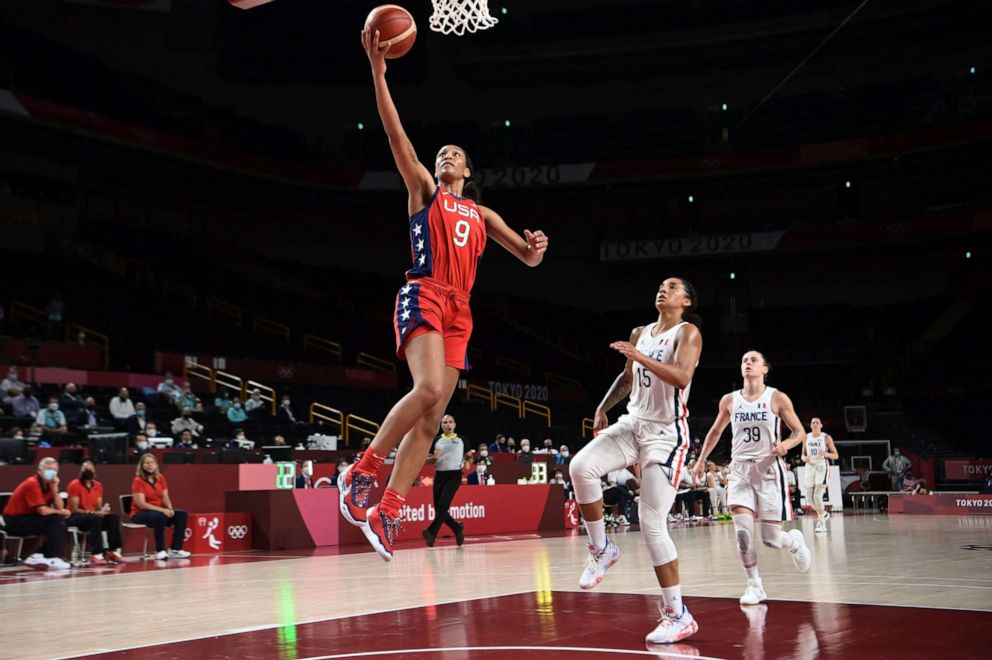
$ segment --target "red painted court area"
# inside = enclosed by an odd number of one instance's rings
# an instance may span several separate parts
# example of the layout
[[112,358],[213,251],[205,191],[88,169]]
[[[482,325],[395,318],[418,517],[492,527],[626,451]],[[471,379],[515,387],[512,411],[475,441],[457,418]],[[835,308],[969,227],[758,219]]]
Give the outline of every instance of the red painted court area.
[[279,658],[285,660],[386,657],[398,660],[420,658],[625,658],[629,657],[757,659],[764,658],[988,658],[988,635],[992,627],[992,612],[778,601],[743,609],[734,598],[692,598],[687,601],[701,628],[696,635],[678,645],[646,647],[642,638],[655,625],[656,596],[540,591],[379,613],[298,625],[292,625],[85,657],[94,658]]

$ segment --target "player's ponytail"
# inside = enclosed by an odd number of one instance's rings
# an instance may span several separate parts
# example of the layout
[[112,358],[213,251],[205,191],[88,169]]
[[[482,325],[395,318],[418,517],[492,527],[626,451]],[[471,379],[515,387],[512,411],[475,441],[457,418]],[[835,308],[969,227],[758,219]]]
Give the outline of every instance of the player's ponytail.
[[684,278],[677,276],[682,283],[686,293],[686,297],[692,301],[692,304],[683,310],[683,320],[696,326],[701,329],[702,325],[702,320],[700,316],[694,313],[698,308],[699,304],[698,294],[691,282]]
[[[481,188],[473,176],[470,176],[465,178],[463,185],[462,196],[466,198],[471,199],[477,203],[481,201]],[[474,172],[474,166],[467,152],[465,155],[467,168],[470,172]]]

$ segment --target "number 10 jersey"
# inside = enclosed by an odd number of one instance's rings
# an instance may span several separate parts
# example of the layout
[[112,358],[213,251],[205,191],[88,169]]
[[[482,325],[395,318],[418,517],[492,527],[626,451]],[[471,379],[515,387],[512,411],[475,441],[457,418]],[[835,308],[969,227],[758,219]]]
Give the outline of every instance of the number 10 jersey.
[[733,393],[731,424],[732,430],[732,459],[762,459],[772,455],[772,447],[778,439],[780,428],[780,418],[772,412],[772,398],[777,389],[767,386],[761,396],[752,403],[745,400],[740,389]]

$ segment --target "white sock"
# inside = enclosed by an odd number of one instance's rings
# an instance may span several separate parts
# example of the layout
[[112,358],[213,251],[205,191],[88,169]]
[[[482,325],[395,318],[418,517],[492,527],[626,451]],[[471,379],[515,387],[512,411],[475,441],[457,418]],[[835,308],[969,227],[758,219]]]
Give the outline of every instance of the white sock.
[[683,605],[680,584],[668,587],[662,587],[662,595],[663,601],[666,607],[671,608],[679,617],[683,612]]
[[605,549],[607,544],[607,537],[604,518],[596,521],[585,520],[587,534],[592,545],[596,546],[600,549]]
[[760,582],[761,579],[759,573],[757,566],[753,566],[755,567],[745,568],[746,575],[749,580],[754,580]]

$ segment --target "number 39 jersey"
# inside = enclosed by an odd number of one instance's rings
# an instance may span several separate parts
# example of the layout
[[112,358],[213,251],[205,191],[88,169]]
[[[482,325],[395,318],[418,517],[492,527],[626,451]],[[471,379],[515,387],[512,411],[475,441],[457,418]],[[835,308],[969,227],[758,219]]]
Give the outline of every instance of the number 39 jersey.
[[[635,363],[633,367],[633,384],[627,409],[629,414],[647,421],[668,423],[688,417],[687,403],[691,384],[683,390],[675,387],[663,381],[644,367]],[[678,332],[687,323],[683,322],[656,336],[652,336],[652,331],[658,326],[656,322],[645,327],[636,343],[637,350],[659,362],[666,364],[673,364]]]
[[408,281],[426,277],[448,285],[466,293],[470,292],[474,284],[478,265],[484,251],[487,237],[485,222],[477,205],[473,200],[448,193],[438,186],[426,207],[409,219],[413,266],[406,274]]
[[778,438],[780,427],[780,420],[772,411],[772,398],[777,389],[767,386],[761,396],[752,403],[745,400],[740,390],[733,393],[731,421],[732,433],[732,459],[761,459],[772,455],[772,447]]

